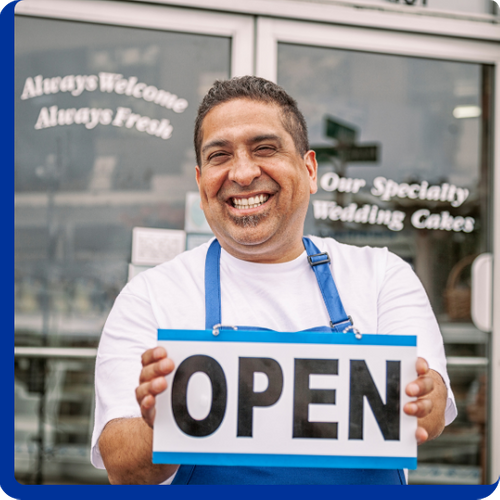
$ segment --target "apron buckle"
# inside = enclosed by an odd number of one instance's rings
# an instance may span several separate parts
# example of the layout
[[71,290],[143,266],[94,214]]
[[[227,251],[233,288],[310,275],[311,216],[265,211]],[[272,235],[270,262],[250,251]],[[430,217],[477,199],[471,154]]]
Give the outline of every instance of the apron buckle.
[[330,258],[328,253],[326,252],[322,252],[324,253],[320,253],[307,256],[307,259],[311,267],[328,263],[330,263]]
[[212,332],[214,336],[218,336],[220,332],[218,331],[223,328],[227,328],[227,329],[231,328],[236,331],[237,329],[237,327],[232,325],[229,325],[217,324],[213,326],[213,328]]

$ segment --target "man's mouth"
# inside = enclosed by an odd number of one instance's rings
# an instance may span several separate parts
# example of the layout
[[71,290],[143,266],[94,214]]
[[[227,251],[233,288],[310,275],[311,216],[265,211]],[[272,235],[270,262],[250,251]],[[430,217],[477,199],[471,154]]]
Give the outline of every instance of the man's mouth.
[[244,209],[257,208],[263,204],[269,199],[270,195],[268,194],[261,194],[259,195],[251,196],[247,198],[233,198],[231,199],[233,207],[240,209]]

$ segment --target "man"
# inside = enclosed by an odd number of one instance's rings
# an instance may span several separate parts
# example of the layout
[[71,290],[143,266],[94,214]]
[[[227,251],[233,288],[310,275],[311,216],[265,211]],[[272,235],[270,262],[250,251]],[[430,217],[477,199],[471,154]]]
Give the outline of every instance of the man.
[[[329,312],[304,252],[303,229],[310,196],[317,188],[317,165],[314,152],[309,149],[305,121],[294,100],[275,84],[256,77],[244,77],[216,83],[201,103],[195,128],[196,176],[205,215],[221,247],[220,274],[222,323],[229,325],[249,325],[281,331],[299,331],[330,324]],[[166,376],[175,369],[164,348],[155,347],[157,328],[205,329],[205,261],[209,245],[205,244],[135,278],[120,294],[107,321],[100,344],[96,367],[96,423],[93,440],[92,459],[96,466],[106,466],[111,483],[140,484],[159,484],[170,480],[196,483],[287,482],[367,483],[387,481],[376,471],[295,471],[250,468],[204,467],[188,473],[177,465],[152,465],[151,458],[156,396],[167,388]],[[358,248],[339,244],[333,240],[310,237],[312,242],[331,256],[331,271],[345,309],[354,319],[357,328],[365,333],[418,334],[419,359],[416,366],[418,378],[406,387],[406,393],[416,399],[404,407],[405,412],[418,418],[416,437],[419,443],[438,436],[456,414],[445,365],[443,346],[438,327],[422,286],[408,265],[385,249]]]

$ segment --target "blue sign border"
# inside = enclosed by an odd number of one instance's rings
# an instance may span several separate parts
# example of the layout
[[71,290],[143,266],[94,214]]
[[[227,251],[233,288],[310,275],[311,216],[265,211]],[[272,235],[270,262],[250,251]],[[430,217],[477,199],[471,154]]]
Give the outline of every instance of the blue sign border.
[[358,339],[354,333],[347,333],[343,334],[324,332],[283,332],[255,330],[243,330],[221,329],[218,335],[214,335],[212,330],[194,330],[158,329],[158,341],[196,341],[229,342],[268,343],[290,343],[313,344],[327,344],[373,346],[417,346],[417,337],[413,335],[398,335],[364,334]]
[[158,464],[179,463],[197,465],[207,465],[230,466],[230,465],[272,467],[304,467],[331,468],[390,469],[400,469],[404,468],[415,469],[417,465],[417,459],[410,457],[378,457],[338,456],[263,454],[202,453],[165,452],[153,452],[153,463]]

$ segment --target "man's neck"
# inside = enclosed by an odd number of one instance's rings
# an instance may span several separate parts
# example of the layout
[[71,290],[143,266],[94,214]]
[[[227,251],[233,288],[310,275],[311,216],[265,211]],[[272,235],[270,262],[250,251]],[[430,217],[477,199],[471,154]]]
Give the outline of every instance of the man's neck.
[[287,262],[294,260],[302,254],[305,250],[302,237],[291,244],[291,242],[274,247],[267,245],[241,245],[229,247],[219,240],[219,242],[224,250],[237,259],[251,262],[267,264],[275,264]]

